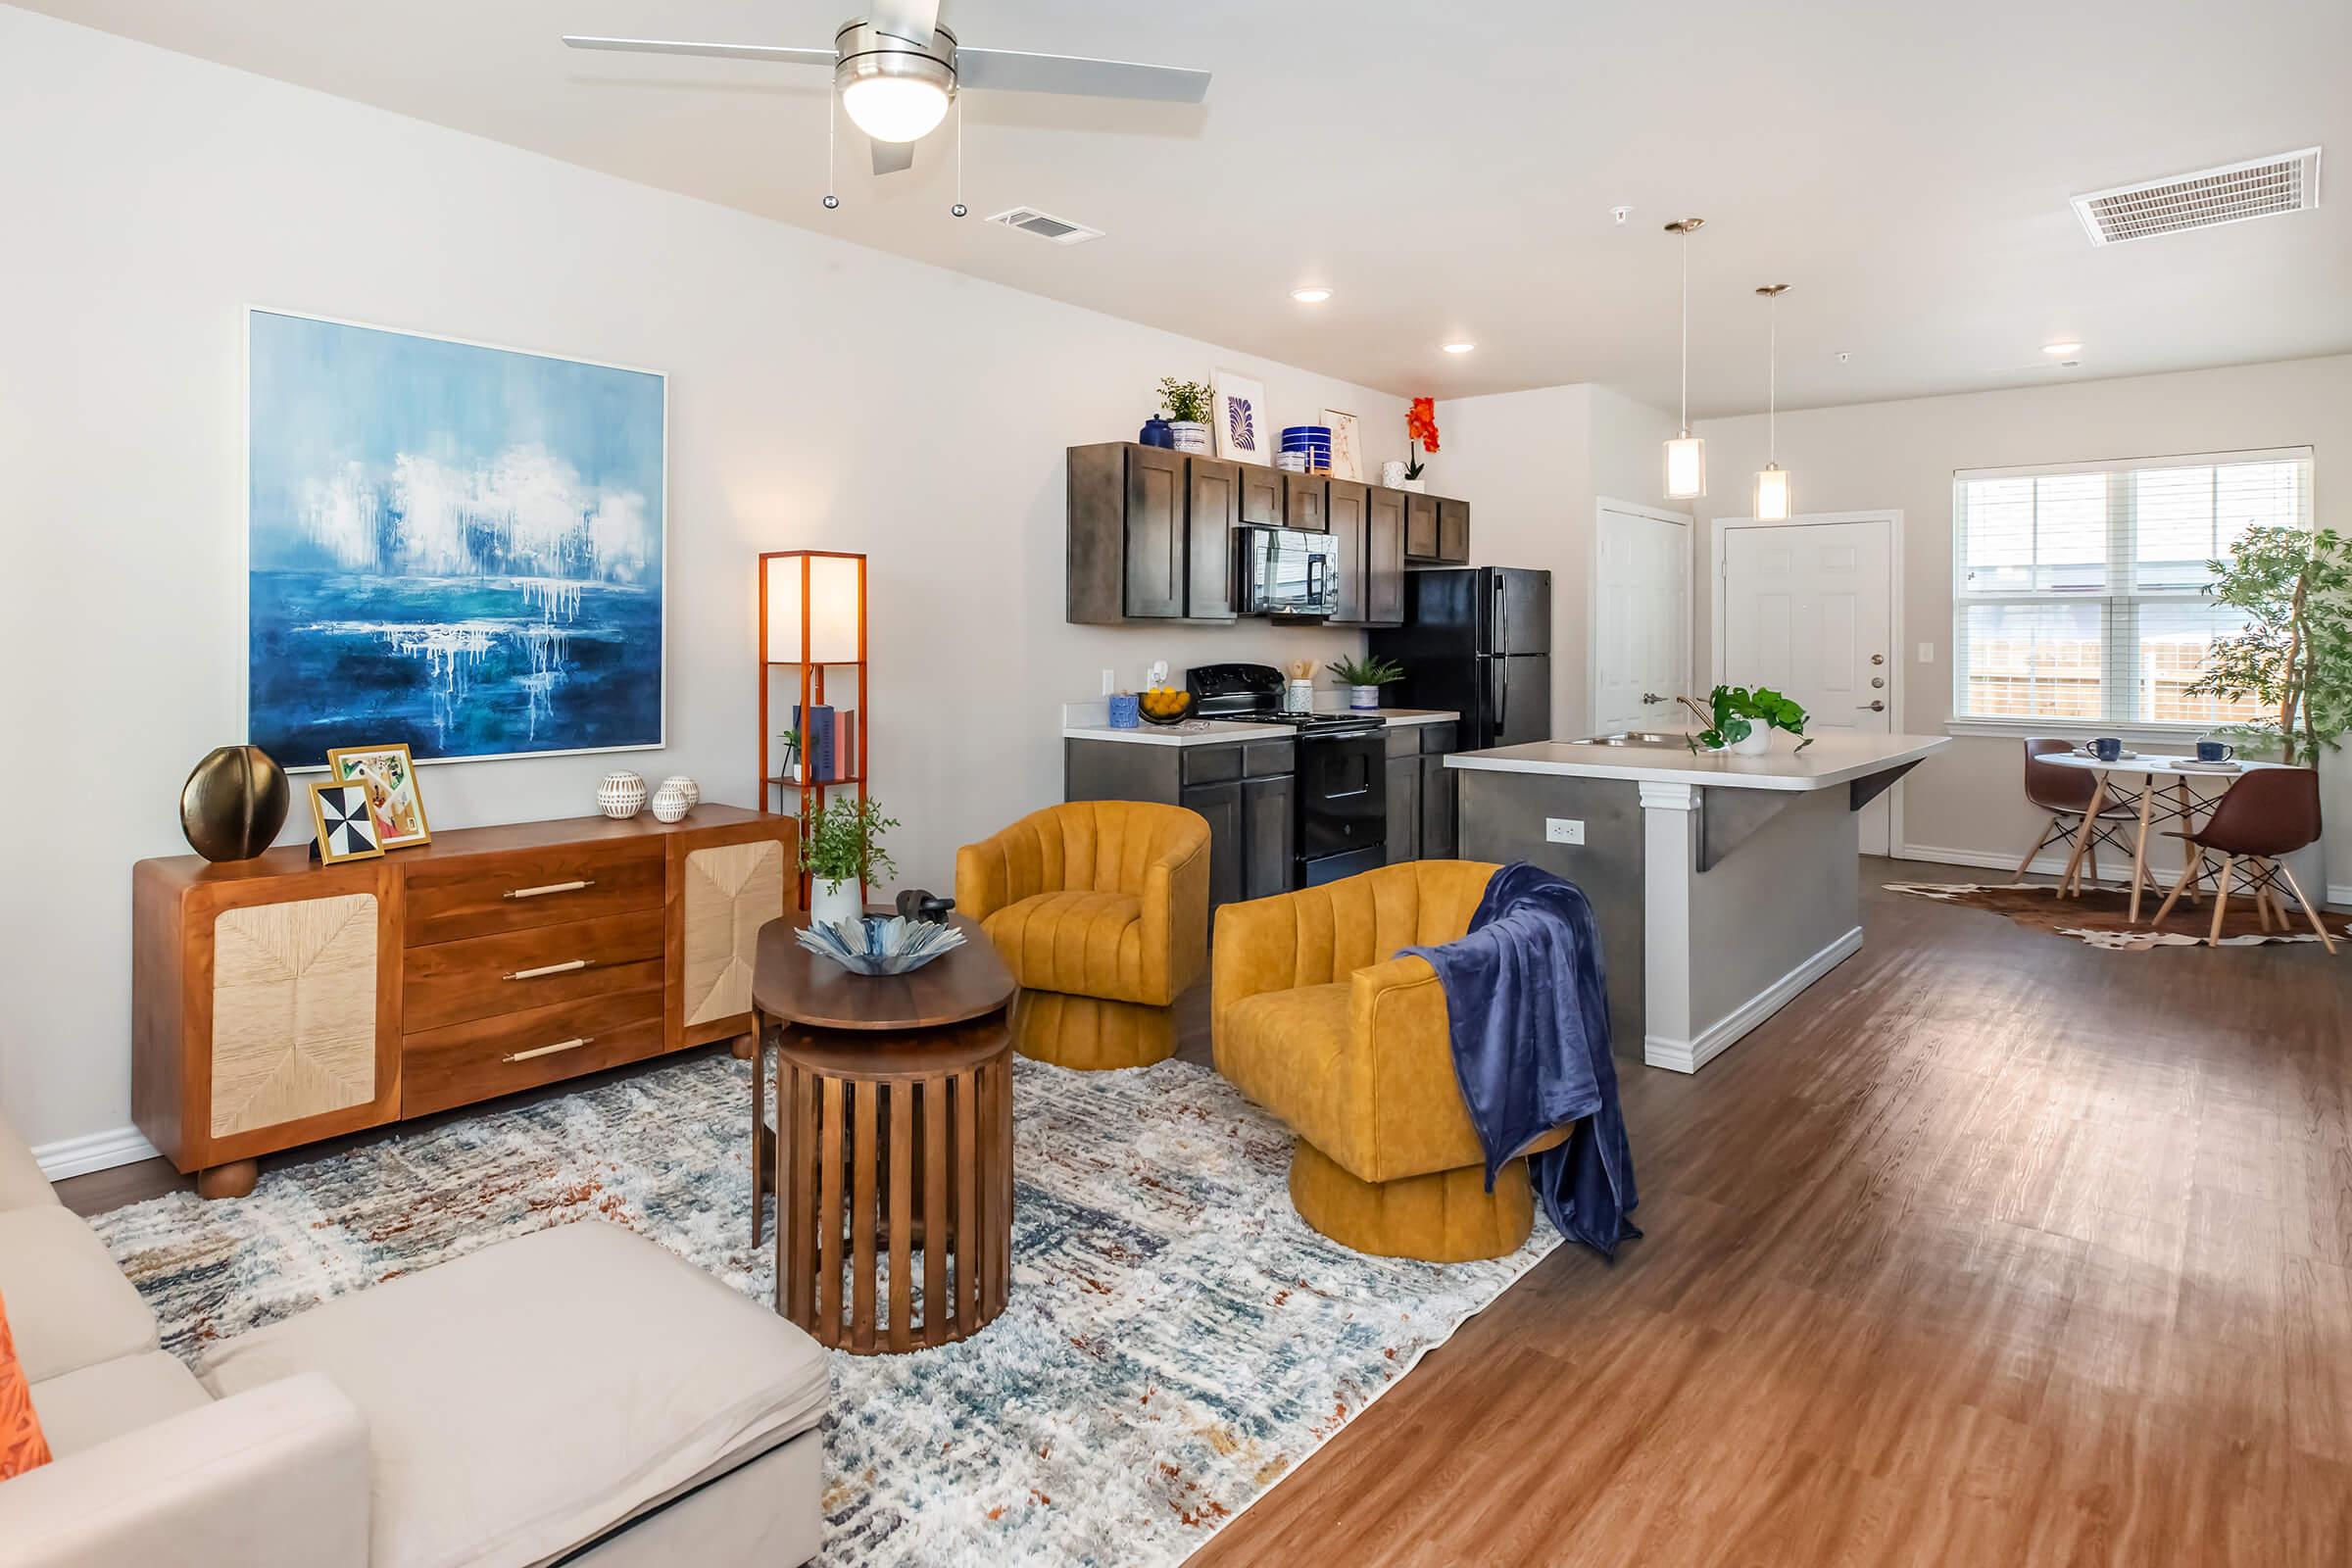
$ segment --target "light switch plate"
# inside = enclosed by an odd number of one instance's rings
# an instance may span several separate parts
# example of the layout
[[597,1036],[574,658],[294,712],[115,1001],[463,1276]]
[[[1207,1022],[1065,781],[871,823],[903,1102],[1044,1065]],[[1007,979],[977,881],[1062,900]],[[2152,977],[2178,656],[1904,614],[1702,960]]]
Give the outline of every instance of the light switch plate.
[[1113,695],[1115,690],[1115,670],[1111,667],[1103,667],[1101,672],[1101,695],[1106,697]]
[[1932,664],[1935,661],[1935,645],[1931,642],[1924,641],[1918,644],[1918,662],[1923,664]]
[[1585,842],[1585,822],[1581,819],[1572,819],[1547,817],[1545,824],[1545,838],[1548,843],[1582,846]]

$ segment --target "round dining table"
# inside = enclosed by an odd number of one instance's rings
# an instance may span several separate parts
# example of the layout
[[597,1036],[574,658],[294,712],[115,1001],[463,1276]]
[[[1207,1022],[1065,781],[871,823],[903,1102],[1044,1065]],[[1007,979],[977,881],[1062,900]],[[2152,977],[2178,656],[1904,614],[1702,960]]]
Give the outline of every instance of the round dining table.
[[[2093,791],[2058,887],[2059,897],[2079,896],[2082,888],[2082,871],[2095,838],[2101,811],[2117,802],[2137,806],[2129,920],[2137,923],[2142,888],[2148,882],[2147,852],[2149,837],[2164,824],[2178,821],[2183,834],[2192,829],[2197,811],[2207,808],[2218,796],[2201,797],[2188,787],[2191,778],[2220,780],[2226,784],[2247,772],[2289,764],[2242,759],[2231,764],[2204,763],[2189,756],[2129,755],[2109,762],[2087,753],[2051,753],[2034,760],[2087,770],[2096,775]],[[2171,800],[2163,800],[2167,778],[2172,779]]]

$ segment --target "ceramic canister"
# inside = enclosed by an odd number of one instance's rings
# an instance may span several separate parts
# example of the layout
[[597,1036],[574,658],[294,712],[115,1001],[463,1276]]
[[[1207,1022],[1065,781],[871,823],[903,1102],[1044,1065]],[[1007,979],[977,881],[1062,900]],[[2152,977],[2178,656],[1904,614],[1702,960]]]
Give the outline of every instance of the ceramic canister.
[[598,787],[596,798],[599,808],[608,817],[622,819],[633,817],[646,806],[649,792],[643,777],[631,771],[617,771],[607,775]]
[[701,804],[701,794],[698,782],[690,776],[682,775],[673,775],[663,781],[662,789],[675,785],[684,796],[689,808]]
[[658,820],[666,823],[676,822],[684,818],[691,808],[692,803],[676,781],[672,780],[662,784],[652,796],[651,808]]

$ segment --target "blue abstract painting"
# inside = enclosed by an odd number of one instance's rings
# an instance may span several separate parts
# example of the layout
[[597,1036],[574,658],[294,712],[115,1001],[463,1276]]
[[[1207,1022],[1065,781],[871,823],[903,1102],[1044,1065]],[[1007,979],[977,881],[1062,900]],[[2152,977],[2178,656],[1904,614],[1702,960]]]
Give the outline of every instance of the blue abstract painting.
[[249,739],[290,769],[322,766],[329,747],[407,743],[417,761],[655,746],[662,744],[665,384],[657,374],[257,310],[249,314]]

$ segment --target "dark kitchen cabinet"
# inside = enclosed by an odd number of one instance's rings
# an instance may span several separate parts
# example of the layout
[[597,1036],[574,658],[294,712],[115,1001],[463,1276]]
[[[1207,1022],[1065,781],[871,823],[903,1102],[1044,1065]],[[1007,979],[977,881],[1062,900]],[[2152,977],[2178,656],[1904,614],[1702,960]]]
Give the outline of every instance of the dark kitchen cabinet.
[[1064,741],[1064,800],[1146,801],[1181,806],[1200,813],[1209,824],[1209,899],[1211,910],[1226,903],[1286,891],[1291,885],[1296,845],[1297,740],[1284,733],[1267,739],[1172,747],[1112,740],[1071,738]]
[[1233,553],[1234,528],[1238,522],[1240,465],[1194,457],[1189,460],[1190,482],[1187,522],[1186,617],[1197,619],[1235,619]]
[[1467,564],[1469,561],[1469,508],[1466,502],[1441,497],[1436,500],[1438,530],[1438,560],[1448,564]]
[[1391,864],[1420,858],[1422,764],[1419,756],[1391,757],[1386,765],[1386,862]]
[[1285,526],[1296,530],[1321,532],[1328,530],[1327,514],[1328,492],[1331,482],[1327,477],[1286,472],[1282,475],[1285,493]]
[[1405,503],[1404,555],[1409,562],[1436,562],[1439,558],[1438,498],[1424,493],[1406,492],[1403,498]]
[[1358,482],[1334,479],[1328,482],[1326,520],[1335,542],[1334,558],[1337,585],[1335,622],[1361,623],[1365,618],[1368,606],[1366,540],[1368,487]]
[[1245,524],[1276,527],[1285,526],[1286,506],[1285,472],[1254,465],[1242,465],[1241,469],[1238,520]]
[[1384,487],[1369,487],[1366,505],[1364,624],[1386,626],[1402,625],[1404,620],[1404,575],[1408,494]]
[[1180,456],[1148,449],[1132,455],[1127,463],[1123,515],[1125,583],[1123,605],[1125,615],[1140,617],[1181,617],[1184,613],[1186,540],[1185,463]]
[[1243,897],[1244,869],[1242,850],[1246,834],[1243,784],[1237,781],[1187,787],[1177,796],[1177,804],[1198,813],[1207,820],[1210,829],[1209,903],[1211,909]]
[[1420,792],[1419,858],[1431,860],[1456,858],[1456,775],[1446,766],[1443,754],[1420,757]]
[[[1289,890],[1295,847],[1295,774],[1285,773],[1277,776],[1246,778],[1242,785],[1241,898],[1256,900]],[[1212,824],[1212,884],[1214,846]]]
[[[1244,466],[1132,443],[1104,443],[1068,450],[1067,620],[1081,624],[1158,619],[1232,620],[1234,616],[1233,528],[1239,519]],[[1275,489],[1279,516],[1279,473]]]

